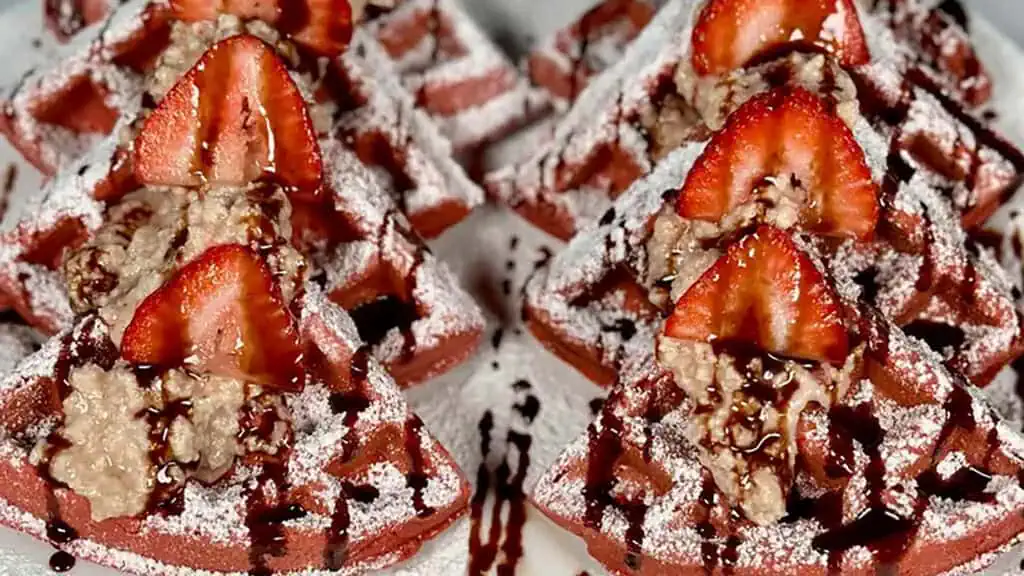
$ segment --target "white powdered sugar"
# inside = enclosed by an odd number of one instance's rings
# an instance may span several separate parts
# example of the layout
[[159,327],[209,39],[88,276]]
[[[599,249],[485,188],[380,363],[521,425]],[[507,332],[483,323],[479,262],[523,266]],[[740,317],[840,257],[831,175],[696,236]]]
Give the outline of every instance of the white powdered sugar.
[[[437,123],[445,137],[459,150],[470,149],[497,138],[526,121],[542,103],[542,98],[518,73],[515,67],[456,0],[410,0],[368,24],[368,29],[385,43],[393,36],[396,43],[402,42],[406,34],[424,31],[424,35],[416,45],[399,54],[393,54],[395,68],[412,94],[427,94],[431,90],[451,90],[460,95],[435,103],[450,110],[432,112],[430,100],[417,102]],[[482,92],[490,97],[476,102]]]
[[341,129],[358,134],[380,134],[401,154],[405,155],[405,169],[416,188],[401,192],[410,217],[446,202],[455,202],[471,209],[483,201],[483,193],[466,175],[462,169],[452,158],[451,144],[439,133],[436,126],[420,111],[416,109],[412,97],[401,85],[384,50],[374,38],[364,31],[357,30],[352,46],[347,53],[339,57],[339,61],[349,75],[360,83],[359,92],[367,101],[365,105],[340,117]]
[[[348,536],[352,549],[359,549],[360,541],[378,537],[382,531],[395,530],[418,517],[413,488],[408,483],[402,451],[379,453],[361,472],[357,467],[340,479],[330,471],[348,443],[361,448],[372,444],[374,436],[386,427],[409,434],[412,416],[398,387],[376,362],[369,362],[364,385],[368,406],[360,412],[354,428],[345,427],[346,412],[336,412],[327,401],[331,392],[325,382],[312,381],[303,391],[288,399],[295,436],[291,449],[286,481],[290,487],[316,499],[317,503],[304,517],[285,524],[296,536],[320,534],[332,525],[331,515],[340,494],[340,480],[374,487],[378,496],[371,501],[350,501]],[[193,546],[203,542],[232,547],[251,545],[246,518],[247,495],[257,486],[261,468],[239,464],[231,475],[209,486],[191,482],[185,488],[181,515],[148,515],[143,522],[139,537],[170,537]],[[315,285],[309,285],[301,302],[303,335],[329,358],[352,354],[360,345],[354,326],[345,313],[329,302]],[[414,435],[405,439],[404,445],[421,453],[425,481],[420,498],[425,505],[442,512],[460,504],[465,495],[465,481],[438,443],[419,426]],[[204,574],[184,566],[168,566],[87,538],[70,543],[66,550],[83,558],[138,573]],[[0,391],[34,386],[36,382],[54,377],[65,340],[63,336],[51,340],[41,351],[30,357],[5,381]],[[0,509],[0,520],[40,537],[42,522],[4,502]],[[76,327],[70,355],[86,352],[107,337],[103,323],[93,321],[91,333]],[[18,461],[17,467],[28,458],[28,450],[6,435],[3,439],[3,454]],[[385,553],[382,557],[361,560],[379,568],[401,559],[398,555]]]
[[[501,349],[493,354],[496,369],[477,369],[467,384],[457,374],[452,387],[421,392],[416,408],[435,413],[429,421],[466,470],[473,472],[478,450],[477,407],[494,408],[497,422],[490,461],[504,441],[503,427],[517,416],[509,406],[516,398],[495,383],[528,374],[543,407],[534,430],[527,490],[537,476],[545,476],[532,496],[557,516],[583,521],[587,501],[580,496],[586,482],[572,472],[586,459],[587,435],[581,437],[560,457],[554,471],[543,473],[567,437],[573,437],[589,413],[584,399],[565,402],[566,389],[582,383],[585,395],[598,396],[599,392],[524,336],[512,337],[510,328]],[[642,551],[656,558],[702,565],[701,537],[695,528],[698,520],[682,511],[701,498],[702,468],[678,431],[686,424],[679,408],[654,424],[636,410],[644,403],[638,384],[659,375],[660,369],[648,363],[660,322],[621,311],[626,302],[619,292],[578,307],[566,306],[555,314],[580,338],[598,347],[601,360],[619,371],[630,388],[616,413],[626,417],[624,437],[635,455],[651,437],[650,460],[669,472],[668,484],[652,492],[642,479],[624,478],[616,488],[616,496],[630,502],[639,490],[648,490],[638,501],[650,506],[641,524],[643,533]],[[643,278],[649,269],[643,249],[651,219],[665,203],[661,193],[678,188],[703,146],[693,144],[663,160],[642,166],[651,173],[631,189],[613,202],[602,183],[586,182],[552,201],[578,222],[595,222],[612,213],[610,225],[589,224],[602,232],[584,232],[554,264],[539,271],[527,290],[528,300],[554,312],[569,299],[548,289],[555,286],[579,299],[616,264]],[[338,155],[324,146],[325,168],[335,186],[334,202],[342,221],[360,237],[316,258],[326,273],[328,289],[346,284],[377,265],[381,256],[404,275],[416,263],[416,242],[409,239],[407,219],[393,212],[397,204],[385,191],[392,183],[385,169],[365,169],[352,152],[338,144]],[[473,259],[500,260],[508,255],[484,241],[513,229],[531,244],[535,235],[503,220],[489,219],[466,223],[472,232],[452,231],[461,238],[481,239],[472,247],[469,242],[425,257],[413,276],[417,301],[439,301],[444,311],[421,317],[412,328],[416,343],[444,342],[444,327],[466,326],[483,327],[478,308],[441,261],[450,256],[460,279],[478,294],[479,265]],[[888,471],[906,468],[910,451],[926,448],[938,434],[945,414],[940,402],[953,384],[937,376],[931,367],[941,360],[923,345],[909,340],[894,343],[893,360],[936,393],[935,402],[904,409],[879,394],[871,396],[880,406],[877,415],[885,429],[907,429],[906,437],[888,438],[882,450]],[[440,118],[441,131],[427,125],[433,153],[410,153],[410,167],[434,173],[421,181],[437,194],[409,194],[405,207],[410,213],[426,211],[457,188],[444,180],[470,182],[450,160],[451,147],[440,134],[459,133],[471,141],[501,127],[499,117],[516,112],[518,94],[513,91],[453,117]],[[324,385],[312,384],[290,404],[296,427],[308,430],[297,438],[290,471],[298,483],[323,481],[311,491],[328,504],[342,492],[338,478],[320,473],[331,454],[350,432],[339,415],[332,414]],[[930,258],[952,270],[954,281],[962,278],[968,262],[979,271],[977,309],[992,315],[1005,308],[1006,278],[995,269],[988,253],[977,255],[962,250],[964,240],[948,207],[923,209],[923,190],[941,182],[922,169],[912,182],[901,186],[893,204],[906,214],[949,214],[952,219],[934,223],[935,230],[951,232],[940,240]],[[810,544],[822,527],[809,519],[769,528],[742,528],[737,535],[744,541],[736,551],[735,565],[743,570],[784,565],[825,567],[828,557]],[[920,542],[936,542],[935,535],[956,534],[972,535],[977,527],[1020,510],[1020,495],[1015,492],[1013,479],[997,476],[989,486],[997,500],[995,504],[939,502],[936,496],[922,523]],[[891,287],[890,309],[912,296],[926,256],[893,251],[877,254],[848,250],[842,278],[836,273],[837,291],[844,297],[857,299],[864,291],[854,280],[857,272],[880,262],[879,281]],[[412,493],[399,466],[381,462],[352,480],[381,486],[381,498],[390,497],[386,503],[349,502],[353,535],[369,534],[395,519],[413,517]],[[239,509],[219,509],[212,504],[219,496],[190,484],[185,496],[188,510],[177,527],[163,526],[161,531],[187,531],[246,542],[244,524],[237,521]],[[401,574],[454,574],[464,572],[468,521],[424,547],[416,562],[396,569]],[[67,547],[72,554],[136,573],[190,575],[204,572],[165,565],[85,539]],[[891,135],[879,131],[858,114],[853,129],[875,177],[880,182],[885,171]],[[934,128],[946,147],[959,135],[964,146],[973,146],[973,134],[943,123],[942,116],[915,101],[910,127],[914,132]],[[605,93],[606,118],[614,120],[630,97],[641,102],[646,86],[628,74],[607,85],[609,74],[595,80],[614,89]],[[401,395],[389,385],[389,408],[374,406],[361,413],[355,428],[361,433],[365,422],[405,422]],[[315,310],[354,343],[358,338],[355,324],[311,289],[307,310]],[[963,327],[969,341],[1003,349],[1017,332],[980,322]],[[34,285],[50,282],[52,289],[29,291],[40,310],[65,302],[59,274],[47,271],[23,281]],[[453,467],[446,467],[429,480],[423,494],[426,505],[442,506],[451,490],[460,483]],[[99,139],[77,137],[61,127],[38,125],[33,129],[75,157]],[[416,131],[401,126],[411,123],[396,106],[385,114],[369,113],[364,117],[387,127],[395,142],[416,141]],[[392,63],[373,45],[358,54],[360,32],[351,59],[363,58],[368,77],[381,73],[389,78],[387,92],[400,84],[391,81]],[[626,151],[646,151],[645,134],[623,125],[596,135],[593,142],[616,140]],[[0,503],[0,519],[43,538],[44,524],[5,503]],[[648,43],[645,57],[634,56],[631,74],[645,65],[661,74],[666,63],[663,37]],[[612,506],[603,514],[602,527],[616,541],[625,541],[631,522],[624,511]],[[1019,460],[1024,442],[1012,426],[997,424],[999,442]],[[288,528],[305,531],[323,530],[330,525],[329,510],[287,523]],[[378,571],[399,560],[397,552],[336,572],[346,575]],[[1008,169],[1004,158],[983,148],[979,181]],[[551,159],[542,165],[521,170],[522,182],[552,180],[558,161]],[[395,358],[404,348],[403,335],[395,329],[376,350],[377,358]],[[844,553],[844,568],[870,568],[873,552],[860,546]],[[972,573],[985,569],[1015,540],[956,569],[953,573]],[[396,65],[415,67],[434,49],[426,39]],[[442,60],[444,75],[470,75],[492,61],[475,59],[476,66],[457,67],[452,60]],[[939,463],[943,477],[963,469],[965,454],[954,452]],[[956,311],[936,299],[928,306],[928,317],[936,320],[956,318]],[[602,40],[591,48],[595,59],[613,61],[619,57],[613,45]],[[878,53],[903,49],[901,43],[868,33],[873,48],[881,37]],[[575,110],[580,126],[593,124],[603,107]],[[536,151],[555,129],[543,125],[536,140],[528,140],[527,154]],[[567,149],[566,160],[579,161],[589,156],[588,146],[575,144]],[[246,467],[233,490],[242,492],[258,469]],[[903,80],[899,73],[883,66],[877,70],[879,79],[890,75],[895,90]],[[956,205],[969,202],[971,194],[961,185],[950,193]],[[613,323],[625,319],[633,322],[636,332],[628,339]],[[43,375],[54,356],[22,371]],[[459,558],[444,564],[436,562],[431,545],[444,547],[440,555]],[[982,434],[989,423],[984,409],[974,409]],[[219,515],[237,522],[232,529],[222,530]],[[913,500],[904,493],[897,508],[912,508]],[[517,284],[501,302],[518,301]],[[725,535],[713,539],[717,552],[724,550]],[[438,459],[437,445],[425,448],[430,460]],[[632,96],[618,100],[620,86],[627,85]],[[857,465],[867,465],[867,456],[857,447]],[[583,136],[563,133],[563,139],[583,142]],[[376,368],[371,368],[371,381],[385,376]],[[862,491],[866,485],[863,473],[854,480]],[[816,429],[817,439],[827,441],[827,430]],[[431,167],[434,152],[445,166]],[[44,435],[49,427],[41,425],[31,436]],[[963,357],[986,357],[980,349]],[[103,206],[95,203],[97,217],[101,222]],[[0,442],[5,459],[12,447]],[[447,313],[461,313],[458,318],[445,320]],[[0,553],[0,567],[6,566],[6,554]],[[874,21],[864,24],[871,31],[878,26]],[[70,311],[56,314],[70,320]],[[680,1],[666,9],[679,9]],[[405,5],[424,5],[420,0]],[[521,160],[523,151],[513,151]]]

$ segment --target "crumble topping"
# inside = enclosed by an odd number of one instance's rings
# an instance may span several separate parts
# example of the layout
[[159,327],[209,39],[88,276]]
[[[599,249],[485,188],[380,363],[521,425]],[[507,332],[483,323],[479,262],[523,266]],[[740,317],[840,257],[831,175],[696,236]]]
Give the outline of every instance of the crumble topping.
[[688,142],[701,139],[706,130],[700,116],[700,112],[678,94],[669,94],[658,108],[647,103],[640,111],[640,124],[652,135],[652,145],[651,156],[657,162],[666,157],[670,152]]
[[169,401],[187,401],[190,405],[188,417],[180,416],[171,423],[169,442],[174,459],[182,463],[197,464],[193,475],[202,482],[211,483],[227,473],[242,448],[239,444],[240,425],[238,415],[246,400],[246,385],[238,380],[211,375],[199,377],[188,375],[179,370],[171,370],[162,379],[163,393]]
[[59,433],[71,445],[55,454],[50,463],[50,475],[90,501],[93,518],[98,521],[114,517],[136,515],[144,510],[152,488],[154,473],[149,457],[150,444],[146,422],[136,416],[147,407],[145,394],[130,371],[123,369],[107,372],[91,364],[73,371],[69,376],[70,394],[63,403],[65,422]]
[[647,284],[650,290],[650,301],[663,309],[670,307],[722,254],[716,248],[707,246],[706,241],[719,237],[720,233],[717,224],[683,219],[677,214],[674,205],[666,205],[654,220],[653,231],[647,243],[648,267],[649,272]]
[[107,219],[92,239],[65,259],[63,270],[74,310],[79,314],[97,310],[111,328],[111,339],[118,344],[139,303],[164,283],[177,268],[189,262],[211,247],[235,243],[249,246],[265,254],[269,266],[279,280],[283,297],[289,302],[303,281],[306,266],[304,258],[287,242],[291,237],[291,208],[285,194],[279,189],[256,184],[245,188],[219,187],[203,190],[148,188],[132,193],[110,209]]
[[843,368],[839,369],[827,364],[811,365],[760,353],[748,357],[729,351],[716,351],[710,344],[679,340],[663,336],[658,340],[658,361],[672,372],[676,383],[694,402],[685,430],[685,436],[697,449],[699,459],[712,474],[717,485],[729,501],[740,507],[748,519],[760,525],[772,524],[785,516],[787,497],[795,477],[797,425],[804,410],[815,405],[827,410],[847,393],[860,351],[852,353]]
[[800,86],[827,98],[835,104],[837,113],[849,126],[853,127],[859,114],[859,105],[856,95],[856,87],[851,77],[836,61],[821,54],[794,53],[758,66],[738,69],[722,77],[700,77],[688,66],[681,66],[675,77],[676,86],[685,101],[690,102],[708,128],[714,131],[720,130],[731,113],[749,99],[778,85]]
[[[50,472],[54,478],[89,500],[93,519],[98,520],[142,514],[154,502],[151,495],[157,490],[170,494],[182,488],[189,477],[208,484],[216,481],[229,472],[237,456],[253,452],[277,453],[288,439],[290,416],[282,400],[276,396],[263,394],[259,388],[233,379],[210,375],[196,375],[172,369],[145,386],[130,368],[120,365],[107,372],[92,363],[72,371],[69,377],[70,393],[63,404],[64,423],[56,432],[67,446],[52,446],[46,439],[37,445],[33,460],[42,461],[47,451],[54,451],[50,464]],[[267,405],[275,411],[272,429],[266,437],[244,433],[239,416],[246,413],[261,413]]]

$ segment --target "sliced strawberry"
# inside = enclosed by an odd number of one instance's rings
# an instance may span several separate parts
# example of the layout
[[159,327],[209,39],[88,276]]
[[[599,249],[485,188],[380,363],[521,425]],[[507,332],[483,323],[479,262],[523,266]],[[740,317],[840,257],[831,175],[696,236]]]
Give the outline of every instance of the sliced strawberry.
[[869,55],[864,35],[853,0],[709,0],[699,15],[692,34],[692,63],[699,75],[723,74],[746,65],[760,56],[774,54],[791,47],[825,51],[835,55],[843,65],[852,66],[868,63]]
[[672,338],[710,342],[739,342],[753,344],[769,352],[790,357],[843,364],[848,352],[848,339],[838,298],[817,268],[786,232],[772,226],[762,226],[729,247],[726,254],[698,279],[680,299],[666,325],[664,334]]
[[879,189],[866,162],[864,153],[847,126],[822,99],[802,88],[780,88],[752,98],[731,115],[723,130],[714,136],[688,175],[677,203],[678,213],[685,218],[718,222],[733,209],[749,200],[757,187],[772,177],[793,181],[808,193],[808,201],[800,214],[803,228],[820,234],[867,239],[871,237],[877,223],[879,208]]
[[244,19],[260,19],[276,27],[279,31],[319,56],[333,57],[343,52],[351,39],[353,29],[352,9],[348,0],[172,0],[171,4],[175,14],[179,19],[191,22],[216,19],[219,13],[228,13]]
[[208,250],[175,273],[173,277],[141,303],[125,332],[121,347],[122,358],[133,364],[176,368],[187,363],[188,367],[227,377],[238,378],[272,388],[291,391],[300,390],[304,382],[302,351],[293,321],[270,269],[254,251],[240,245],[223,245]]
[[238,35],[224,40],[211,47],[200,59],[172,88],[145,122],[135,142],[135,174],[141,184],[196,186],[205,182],[229,185],[241,185],[269,176],[283,186],[309,197],[318,196],[322,177],[322,165],[318,143],[302,96],[285,67],[272,48],[254,36]]

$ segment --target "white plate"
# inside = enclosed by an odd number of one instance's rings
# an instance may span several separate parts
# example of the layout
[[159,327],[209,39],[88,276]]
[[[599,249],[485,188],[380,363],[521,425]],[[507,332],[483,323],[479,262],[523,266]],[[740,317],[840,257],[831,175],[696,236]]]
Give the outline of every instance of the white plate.
[[[592,417],[589,403],[604,392],[547,352],[518,326],[518,291],[546,250],[556,250],[562,245],[501,208],[485,207],[432,244],[436,253],[447,262],[488,311],[492,331],[504,323],[502,344],[496,352],[488,340],[471,362],[448,375],[407,392],[411,404],[438,439],[448,447],[470,479],[474,478],[482,459],[476,425],[487,410],[493,414],[492,450],[488,459],[491,466],[507,457],[514,471],[521,457],[514,450],[507,456],[502,441],[510,429],[530,433],[533,442],[524,486],[527,493],[566,443],[583,431]],[[510,39],[517,49],[558,29],[592,2],[588,0],[464,0],[471,12],[494,33]],[[594,576],[606,573],[587,555],[582,542],[554,525],[531,508],[522,537],[526,555],[518,564],[522,576],[575,576],[585,571]],[[1019,143],[1024,143],[1024,116],[1017,114],[1024,97],[1024,54],[985,20],[975,19],[975,31],[982,56],[995,75],[996,104],[1004,130]],[[55,48],[42,28],[40,0],[0,0],[7,9],[0,12],[0,54],[17,55],[17,65],[0,67],[0,86],[12,83],[26,67],[42,63]],[[392,574],[432,576],[466,573],[468,557],[469,520],[464,518],[410,561],[386,572]],[[32,576],[48,573],[47,562],[53,550],[49,545],[0,527],[0,576]],[[5,142],[0,142],[0,166],[19,166],[13,205],[39,189],[41,178]],[[1017,2],[984,0],[977,7],[1014,27],[1016,38],[1024,38],[1024,19],[1016,18]],[[529,423],[513,407],[527,395],[535,395],[541,407],[536,419]],[[987,574],[1006,574],[1017,570],[1021,554],[1017,551],[1004,556]],[[113,576],[119,572],[80,561],[72,573],[78,576]],[[528,391],[517,390],[512,384],[522,381],[531,383]],[[1012,390],[1012,381],[1002,388]]]

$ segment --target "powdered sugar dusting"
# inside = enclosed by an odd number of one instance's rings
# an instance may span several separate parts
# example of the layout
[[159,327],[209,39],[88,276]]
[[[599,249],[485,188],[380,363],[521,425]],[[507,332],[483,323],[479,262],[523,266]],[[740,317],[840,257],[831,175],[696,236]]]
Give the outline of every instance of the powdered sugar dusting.
[[[498,138],[506,132],[525,122],[542,103],[542,97],[521,78],[514,66],[457,2],[450,0],[408,0],[392,11],[369,24],[369,29],[380,37],[407,33],[410,26],[416,31],[426,28],[424,35],[417,45],[396,56],[395,67],[402,76],[405,86],[414,94],[429,94],[431,90],[450,90],[457,94],[435,103],[427,96],[418,103],[437,123],[443,133],[457,149],[468,149]],[[445,108],[432,111],[432,104]],[[491,97],[483,99],[481,91]],[[467,104],[458,104],[460,97]]]

